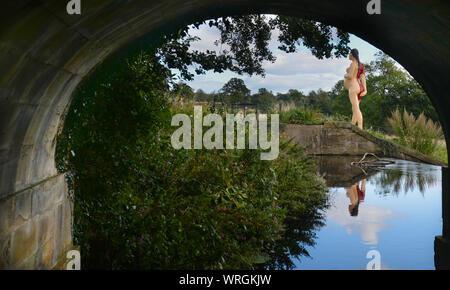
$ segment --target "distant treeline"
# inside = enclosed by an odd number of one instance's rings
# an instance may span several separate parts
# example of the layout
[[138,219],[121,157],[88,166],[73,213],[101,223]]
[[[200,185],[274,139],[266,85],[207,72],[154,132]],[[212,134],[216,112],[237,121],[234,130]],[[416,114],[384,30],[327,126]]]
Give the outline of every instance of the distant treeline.
[[[426,117],[434,121],[438,121],[438,116],[428,97],[418,83],[405,71],[397,66],[394,60],[379,51],[376,55],[376,60],[366,64],[366,74],[368,89],[368,94],[362,99],[360,104],[364,117],[365,126],[381,129],[389,126],[387,120],[397,108],[401,110],[405,109],[417,116],[423,112]],[[343,79],[337,82],[331,91],[318,90],[312,91],[306,94],[296,89],[290,89],[287,93],[275,93],[265,88],[261,88],[253,95],[242,79],[232,78],[217,92],[208,93],[199,88],[196,92],[185,83],[177,83],[170,92],[181,97],[199,102],[221,102],[226,104],[239,103],[250,103],[257,104],[260,112],[269,112],[276,109],[279,103],[318,110],[322,113],[328,115],[339,115],[351,118],[352,113],[347,91],[343,85]]]

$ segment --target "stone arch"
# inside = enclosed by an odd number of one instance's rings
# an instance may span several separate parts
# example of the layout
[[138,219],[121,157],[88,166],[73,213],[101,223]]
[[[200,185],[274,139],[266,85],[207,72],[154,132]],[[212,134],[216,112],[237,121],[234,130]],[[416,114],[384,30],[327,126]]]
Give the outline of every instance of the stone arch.
[[[48,1],[15,0],[2,5],[0,12],[1,19],[0,34],[0,268],[57,268],[66,250],[72,246],[71,233],[71,206],[63,176],[58,174],[54,163],[55,139],[61,119],[79,82],[110,55],[131,42],[152,32],[181,23],[191,23],[196,20],[234,14],[263,13],[281,14],[315,19],[343,29],[358,36],[383,50],[401,63],[424,88],[437,111],[445,133],[447,144],[450,144],[450,115],[445,113],[450,109],[448,94],[449,81],[449,7],[444,1],[430,0],[405,1],[382,1],[382,15],[368,15],[365,8],[368,1],[352,0],[341,2],[330,0],[263,0],[182,0],[82,1],[82,15],[68,15],[66,11],[67,1],[52,0]],[[444,169],[444,207],[448,202],[448,172]],[[448,229],[444,223],[444,238],[449,237]],[[448,219],[445,209],[444,221]]]

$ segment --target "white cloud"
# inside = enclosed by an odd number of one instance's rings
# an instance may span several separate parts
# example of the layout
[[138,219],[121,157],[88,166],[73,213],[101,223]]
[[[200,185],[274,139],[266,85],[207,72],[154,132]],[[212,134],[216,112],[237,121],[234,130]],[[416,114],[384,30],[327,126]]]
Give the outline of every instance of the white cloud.
[[282,53],[276,54],[277,59],[275,63],[266,62],[263,66],[267,73],[279,75],[286,75],[306,73],[311,74],[321,74],[325,73],[333,75],[338,75],[342,78],[345,73],[345,69],[349,66],[350,62],[349,60],[341,58],[324,59],[320,60],[314,56],[309,52],[298,52],[296,53]]
[[202,25],[199,29],[191,28],[188,33],[192,36],[196,36],[200,38],[200,40],[194,42],[193,41],[189,51],[193,51],[197,50],[203,52],[207,50],[212,50],[218,52],[225,49],[230,48],[226,45],[221,45],[220,43],[217,47],[214,43],[215,41],[220,39],[220,31],[215,27],[210,27],[206,25]]
[[319,88],[329,91],[340,78],[339,76],[325,73],[320,74],[308,73],[297,73],[295,74],[283,75],[271,74],[267,74],[265,78],[260,77],[260,76],[244,78],[244,80],[247,85],[252,91],[256,91],[260,88],[264,87],[275,92],[286,92],[290,89],[297,89],[306,93]]
[[192,83],[187,83],[195,90],[201,89],[206,92],[211,92],[216,91],[216,92],[222,87],[224,83],[219,81],[207,80],[199,80]]
[[189,84],[195,89],[201,88],[208,92],[213,90],[218,91],[230,78],[235,77],[240,78],[244,80],[248,88],[255,92],[260,88],[267,88],[275,93],[279,92],[283,93],[291,89],[296,89],[304,91],[306,93],[312,90],[316,90],[320,88],[324,90],[331,90],[336,83],[344,77],[346,67],[349,65],[349,61],[345,59],[334,59],[320,60],[316,58],[309,52],[301,52],[303,53],[281,54],[277,54],[277,61],[274,63],[265,62],[264,67],[266,73],[266,77],[258,76],[239,75],[231,72],[220,74],[208,72],[207,74],[198,76]]
[[378,234],[383,230],[388,229],[388,220],[395,218],[404,218],[399,214],[394,212],[390,209],[372,205],[367,205],[363,203],[360,203],[358,216],[352,216],[349,214],[348,207],[350,201],[347,197],[344,190],[338,190],[333,197],[333,206],[330,207],[327,212],[327,219],[332,221],[343,227],[349,235],[355,234],[359,234],[364,244],[369,245],[377,245],[379,240]]

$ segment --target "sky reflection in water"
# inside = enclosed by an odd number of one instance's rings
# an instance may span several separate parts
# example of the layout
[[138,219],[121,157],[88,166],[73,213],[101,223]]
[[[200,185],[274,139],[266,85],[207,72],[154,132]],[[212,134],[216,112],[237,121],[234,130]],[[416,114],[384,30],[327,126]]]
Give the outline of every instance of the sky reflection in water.
[[[364,200],[359,203],[357,216],[351,216],[350,212],[358,200],[356,184],[362,189],[362,179],[356,183],[354,179],[346,185],[330,186],[331,205],[326,211],[326,225],[317,231],[316,246],[307,248],[311,257],[302,257],[300,262],[297,258],[293,261],[298,269],[364,269],[369,261],[366,257],[367,252],[373,249],[380,251],[382,269],[434,269],[434,237],[442,233],[441,182],[441,167],[399,160],[395,160],[396,164],[390,165],[366,178]],[[321,173],[326,172],[328,168],[321,168]],[[360,192],[359,199],[363,198]]]

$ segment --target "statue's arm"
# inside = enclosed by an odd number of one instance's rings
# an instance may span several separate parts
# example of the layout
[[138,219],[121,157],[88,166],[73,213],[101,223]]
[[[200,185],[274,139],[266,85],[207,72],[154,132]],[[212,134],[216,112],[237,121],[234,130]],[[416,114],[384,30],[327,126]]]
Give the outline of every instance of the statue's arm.
[[365,96],[367,94],[367,90],[366,79],[365,74],[364,72],[361,76],[361,82],[364,88],[364,90],[361,94],[361,96]]

